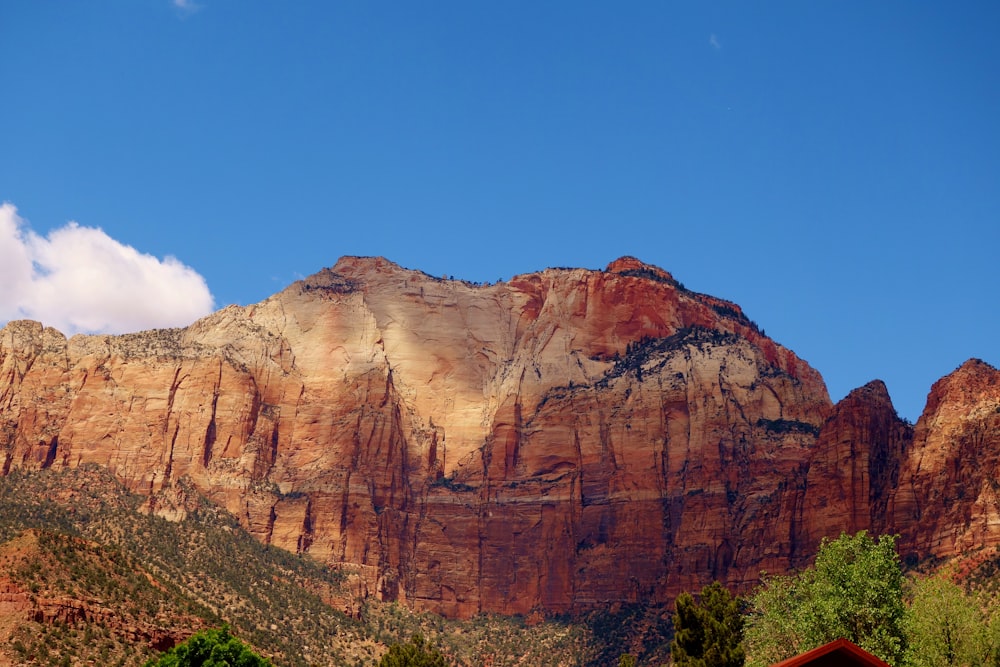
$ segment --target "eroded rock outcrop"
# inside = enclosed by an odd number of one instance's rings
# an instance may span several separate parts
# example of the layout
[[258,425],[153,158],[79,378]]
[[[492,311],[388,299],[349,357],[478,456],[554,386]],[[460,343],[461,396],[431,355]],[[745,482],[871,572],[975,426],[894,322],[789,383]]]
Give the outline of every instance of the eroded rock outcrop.
[[[1,664],[21,664],[25,656],[13,656],[18,662],[9,662],[10,643],[34,624],[63,627],[98,626],[107,635],[121,642],[145,645],[161,652],[181,643],[197,630],[206,627],[204,619],[172,610],[148,610],[135,603],[95,596],[82,589],[89,584],[94,588],[115,589],[118,594],[129,586],[129,582],[115,581],[122,578],[122,568],[113,559],[122,555],[106,553],[97,545],[78,538],[29,529],[0,545],[0,636],[4,649],[0,654]],[[155,579],[140,568],[139,575],[154,585]],[[86,582],[66,582],[85,577]]]
[[868,530],[878,534],[889,532],[894,522],[888,514],[887,505],[898,483],[900,467],[910,448],[913,435],[911,426],[899,418],[883,382],[874,381],[851,392],[836,405],[832,415],[819,432],[815,449],[809,460],[798,542],[803,565],[814,552],[823,537],[836,537],[841,532],[855,533],[860,530]]
[[903,547],[910,558],[936,557],[945,558],[1000,544],[1000,371],[979,359],[972,359],[934,384],[929,395],[927,405],[914,429],[914,445],[900,472],[900,483],[891,505],[896,530],[901,534]]
[[910,448],[909,427],[897,419],[882,385],[868,385],[833,408],[818,372],[760,332],[735,304],[687,290],[663,270],[623,257],[603,271],[552,269],[487,286],[437,279],[378,258],[351,257],[252,307],[228,307],[184,329],[115,336],[75,336],[69,339],[34,322],[14,322],[0,331],[0,445],[4,470],[100,463],[149,499],[151,509],[177,519],[184,507],[171,496],[180,477],[234,513],[260,540],[348,568],[360,592],[448,614],[570,612],[623,601],[661,601],[717,578],[742,589],[755,582],[761,570],[782,571],[801,562],[822,535],[892,523],[907,512],[930,516],[893,496],[897,479],[918,487],[906,457],[925,450],[930,421]]

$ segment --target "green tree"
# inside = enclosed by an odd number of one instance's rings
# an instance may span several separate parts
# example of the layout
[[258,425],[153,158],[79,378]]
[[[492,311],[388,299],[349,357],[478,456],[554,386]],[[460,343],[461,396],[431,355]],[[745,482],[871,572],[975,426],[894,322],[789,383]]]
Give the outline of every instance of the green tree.
[[901,665],[907,648],[904,626],[903,578],[895,548],[895,536],[882,536],[875,540],[862,530],[854,536],[843,534],[836,540],[823,539],[814,566],[793,576],[766,578],[753,596],[745,638],[748,662],[751,666],[768,665],[840,638],[845,638],[893,665]]
[[388,651],[379,662],[379,667],[447,667],[447,663],[443,655],[435,648],[428,646],[422,635],[414,634],[409,642],[404,644],[397,643],[390,646]]
[[994,598],[984,611],[984,617],[986,621],[985,638],[985,655],[984,664],[990,667],[1000,667],[1000,608],[997,608],[996,601]]
[[636,658],[630,654],[626,653],[622,653],[619,659],[618,667],[636,667]]
[[147,662],[145,667],[271,667],[272,663],[267,659],[253,652],[248,646],[232,635],[228,626],[204,631],[195,634],[186,641],[163,654],[157,659]]
[[948,578],[940,575],[917,580],[913,583],[911,603],[906,618],[910,663],[916,667],[948,667],[958,665],[988,665],[992,647],[988,621],[979,602]]
[[742,667],[746,655],[741,644],[744,620],[740,612],[738,599],[733,597],[726,588],[716,581],[702,589],[698,602],[690,593],[682,593],[675,601],[674,629],[675,635],[671,645],[671,654],[675,665],[682,667]]

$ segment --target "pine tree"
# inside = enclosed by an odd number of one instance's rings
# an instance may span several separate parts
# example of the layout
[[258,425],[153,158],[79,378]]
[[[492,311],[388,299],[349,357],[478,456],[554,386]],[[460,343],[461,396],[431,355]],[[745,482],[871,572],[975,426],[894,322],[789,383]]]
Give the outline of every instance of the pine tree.
[[716,581],[702,589],[698,601],[689,593],[682,593],[675,602],[676,612],[674,618],[675,637],[671,644],[671,652],[674,664],[680,667],[743,667],[745,656],[741,643],[744,622],[739,607],[739,600],[733,597],[726,588]]

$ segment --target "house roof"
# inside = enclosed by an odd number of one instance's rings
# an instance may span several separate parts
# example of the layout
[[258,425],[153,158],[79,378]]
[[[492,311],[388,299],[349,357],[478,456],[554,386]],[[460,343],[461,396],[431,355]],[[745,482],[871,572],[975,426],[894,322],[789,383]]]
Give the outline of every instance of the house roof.
[[773,667],[890,667],[887,663],[849,641],[842,638],[817,648],[772,665]]

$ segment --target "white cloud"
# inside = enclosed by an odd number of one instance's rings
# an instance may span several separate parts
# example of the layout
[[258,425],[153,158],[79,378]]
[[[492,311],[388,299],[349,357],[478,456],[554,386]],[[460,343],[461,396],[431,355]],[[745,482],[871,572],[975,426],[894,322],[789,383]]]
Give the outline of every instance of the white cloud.
[[192,0],[173,0],[172,4],[178,9],[186,14],[191,14],[196,12],[201,9],[201,6]]
[[10,202],[0,205],[0,325],[12,319],[34,319],[68,334],[83,332],[117,333],[186,325],[214,310],[213,299],[202,276],[173,257],[159,259],[116,241],[99,228],[85,227],[73,222],[42,237],[32,231]]
[[712,33],[709,38],[709,44],[717,50],[721,50],[722,48],[721,42],[716,34]]

